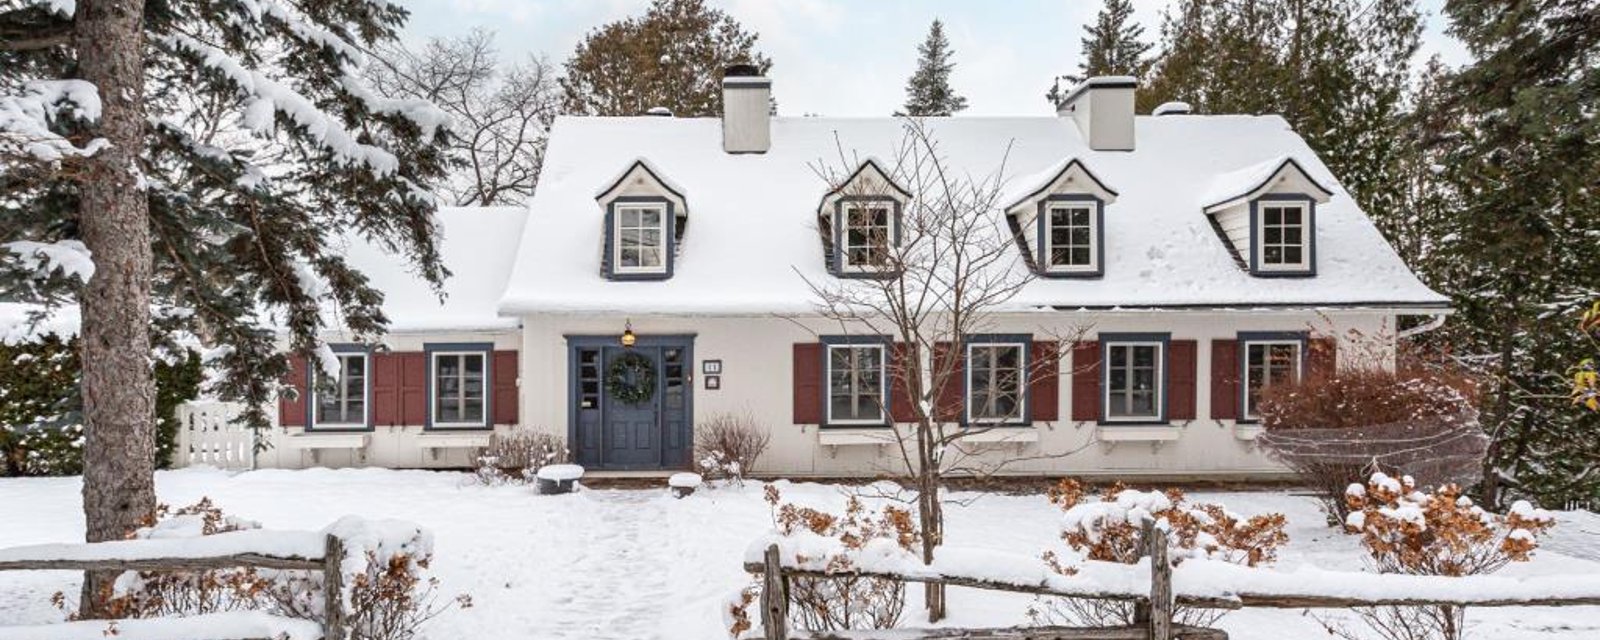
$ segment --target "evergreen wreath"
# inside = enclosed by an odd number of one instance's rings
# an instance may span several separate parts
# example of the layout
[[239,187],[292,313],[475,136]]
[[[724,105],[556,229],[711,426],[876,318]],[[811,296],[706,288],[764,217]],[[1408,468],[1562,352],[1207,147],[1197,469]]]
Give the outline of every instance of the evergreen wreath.
[[638,352],[625,352],[614,359],[608,367],[606,378],[606,387],[609,394],[613,399],[626,404],[640,404],[651,399],[655,392],[655,366],[653,361]]

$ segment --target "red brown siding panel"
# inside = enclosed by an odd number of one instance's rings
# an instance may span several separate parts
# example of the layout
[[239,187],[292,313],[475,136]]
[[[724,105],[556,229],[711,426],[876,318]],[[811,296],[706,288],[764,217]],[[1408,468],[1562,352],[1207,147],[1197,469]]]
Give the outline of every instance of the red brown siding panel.
[[821,424],[823,420],[823,345],[819,343],[798,343],[793,345],[793,423],[798,424]]
[[1057,341],[1036,341],[1031,346],[1031,362],[1029,368],[1029,397],[1032,407],[1032,421],[1052,422],[1059,419],[1059,409],[1060,347]]
[[1197,390],[1196,386],[1197,364],[1197,343],[1193,340],[1174,340],[1170,342],[1169,361],[1170,369],[1169,378],[1168,414],[1169,420],[1194,420],[1197,416]]
[[518,410],[519,391],[518,380],[518,352],[513,350],[494,351],[492,356],[493,360],[492,374],[493,382],[493,424],[516,425],[519,419]]
[[961,419],[964,406],[965,370],[965,361],[964,354],[958,353],[950,342],[938,342],[934,348],[934,358],[936,373],[945,375],[936,398],[935,415],[939,421],[953,422]]
[[1307,364],[1307,373],[1310,378],[1326,378],[1334,376],[1337,372],[1337,338],[1325,337],[1327,338],[1314,338],[1309,341],[1309,350]]
[[914,397],[909,388],[908,382],[914,368],[914,360],[918,357],[916,347],[906,343],[895,343],[891,349],[892,354],[888,381],[891,420],[896,423],[912,423],[918,420],[915,404],[918,399]]
[[1240,387],[1239,378],[1240,372],[1238,346],[1237,340],[1225,339],[1212,340],[1211,369],[1211,418],[1217,420],[1230,420],[1239,418]]
[[401,424],[408,426],[423,426],[426,420],[428,383],[427,378],[426,355],[422,353],[400,353],[395,355],[399,362],[400,380],[400,390],[399,399]]
[[299,356],[289,356],[289,372],[284,382],[295,390],[294,398],[280,397],[279,402],[279,422],[281,426],[306,426],[307,404],[310,400],[308,384],[308,370],[306,358]]
[[401,392],[400,355],[392,353],[373,353],[370,358],[372,369],[371,385],[373,426],[394,426],[400,424],[401,410]]
[[1098,341],[1081,341],[1074,344],[1072,358],[1072,421],[1098,421],[1100,417],[1101,390],[1100,385],[1100,364],[1101,360],[1100,345]]

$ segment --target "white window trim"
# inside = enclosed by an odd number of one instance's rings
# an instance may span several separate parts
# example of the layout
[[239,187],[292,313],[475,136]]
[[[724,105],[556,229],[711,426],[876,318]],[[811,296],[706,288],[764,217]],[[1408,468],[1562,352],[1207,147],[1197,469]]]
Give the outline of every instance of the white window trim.
[[1241,404],[1241,416],[1244,421],[1252,421],[1259,420],[1259,415],[1250,412],[1249,396],[1251,385],[1250,347],[1257,346],[1291,345],[1295,347],[1296,355],[1295,375],[1297,380],[1303,379],[1305,374],[1306,358],[1306,344],[1299,340],[1251,340],[1243,342],[1243,382]]
[[[883,425],[888,423],[888,400],[887,396],[889,364],[888,360],[889,352],[884,344],[858,344],[844,343],[827,345],[826,361],[824,370],[825,388],[825,409],[826,425]],[[832,381],[833,363],[832,352],[837,349],[877,349],[880,355],[879,390],[879,417],[875,419],[834,419],[832,411],[833,403]]]
[[360,357],[363,362],[363,419],[359,422],[322,422],[318,420],[320,416],[319,378],[324,376],[319,367],[314,367],[312,373],[311,398],[311,429],[368,429],[372,410],[371,397],[372,372],[370,354],[365,352],[335,352],[335,357],[340,360],[341,378],[343,377],[343,359]]
[[[1312,243],[1311,208],[1309,201],[1299,200],[1257,200],[1256,205],[1258,212],[1256,216],[1255,231],[1256,270],[1264,272],[1283,271],[1297,272],[1308,271],[1311,267],[1311,247]],[[1265,209],[1270,208],[1293,208],[1300,211],[1301,248],[1301,261],[1297,263],[1289,263],[1269,264],[1266,260],[1266,243],[1265,239],[1266,219]]]
[[886,253],[892,258],[897,245],[895,240],[898,236],[898,217],[895,210],[903,204],[893,200],[874,200],[863,202],[842,202],[840,223],[841,232],[839,236],[840,270],[849,273],[872,273],[891,270],[890,265],[855,264],[851,262],[849,255],[849,244],[848,237],[852,210],[858,210],[886,206],[888,210],[886,232]]
[[[627,203],[615,203],[614,208],[612,236],[613,263],[612,268],[614,273],[623,274],[657,274],[666,272],[669,259],[667,253],[670,243],[667,237],[668,229],[668,207],[660,203],[644,203],[631,202]],[[651,267],[641,266],[626,266],[622,264],[621,257],[622,213],[623,209],[651,210],[658,213],[658,227],[660,242],[658,249],[660,253],[660,265]]]
[[[1028,350],[1024,344],[1019,342],[980,342],[967,344],[965,362],[968,366],[962,367],[965,380],[964,410],[967,423],[982,426],[1017,424],[1024,422],[1028,414],[1026,405],[1029,380]],[[1016,348],[1019,355],[1019,383],[1017,409],[1015,416],[977,418],[973,416],[973,369],[969,364],[973,362],[972,353],[974,348],[994,348],[997,347],[1009,347]]]
[[[1042,253],[1045,270],[1050,273],[1092,273],[1100,270],[1100,234],[1098,209],[1099,205],[1092,201],[1070,201],[1046,204],[1045,211],[1043,249]],[[1090,252],[1090,261],[1088,265],[1053,265],[1053,229],[1053,211],[1060,209],[1078,209],[1083,208],[1089,210]]]
[[[492,425],[491,414],[492,408],[489,403],[491,358],[489,353],[484,351],[434,351],[429,354],[430,393],[429,398],[429,414],[432,428],[484,428]],[[483,420],[479,422],[444,422],[439,419],[438,413],[439,403],[439,377],[438,358],[445,356],[469,356],[476,355],[483,357]]]
[[[1108,341],[1104,343],[1102,358],[1106,370],[1102,375],[1105,382],[1102,392],[1102,413],[1106,422],[1111,423],[1125,422],[1146,423],[1161,420],[1163,416],[1164,397],[1166,391],[1165,376],[1166,356],[1166,343],[1159,341]],[[1115,416],[1111,414],[1110,401],[1112,391],[1110,384],[1111,351],[1117,347],[1140,347],[1142,346],[1154,347],[1155,351],[1154,390],[1153,403],[1154,413],[1150,415],[1128,416]]]

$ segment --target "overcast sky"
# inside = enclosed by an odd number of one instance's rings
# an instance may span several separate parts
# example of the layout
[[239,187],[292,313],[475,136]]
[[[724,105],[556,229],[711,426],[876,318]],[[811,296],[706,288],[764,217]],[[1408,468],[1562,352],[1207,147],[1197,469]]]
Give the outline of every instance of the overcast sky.
[[[1102,2],[1092,0],[708,0],[759,34],[758,48],[773,60],[774,91],[782,115],[875,116],[892,114],[904,101],[904,83],[914,67],[917,48],[933,18],[943,19],[955,52],[954,87],[970,101],[964,115],[1037,115],[1051,112],[1043,96],[1054,76],[1077,69],[1083,25],[1094,18]],[[643,11],[649,0],[403,0],[413,13],[407,36],[416,39],[463,34],[478,26],[493,30],[504,57],[543,54],[559,66],[588,31],[604,23]],[[1419,60],[1438,52],[1450,65],[1465,61],[1462,45],[1443,34],[1444,22],[1438,15],[1443,0],[1418,0],[1428,20]],[[1157,37],[1164,0],[1134,0],[1137,14],[1152,42]]]

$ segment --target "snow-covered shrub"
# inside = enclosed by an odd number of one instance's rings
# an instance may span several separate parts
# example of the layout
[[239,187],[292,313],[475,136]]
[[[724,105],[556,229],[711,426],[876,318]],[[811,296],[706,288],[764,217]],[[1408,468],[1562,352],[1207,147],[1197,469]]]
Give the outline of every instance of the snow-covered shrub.
[[1452,367],[1409,359],[1398,371],[1375,363],[1342,369],[1332,376],[1313,376],[1296,383],[1271,386],[1263,389],[1256,408],[1267,431],[1256,439],[1258,445],[1291,468],[1319,494],[1333,526],[1348,514],[1343,495],[1344,488],[1376,471],[1397,475],[1409,474],[1434,484],[1475,482],[1488,443],[1478,423],[1475,406],[1479,390],[1474,380]]
[[519,428],[491,434],[489,445],[478,458],[473,477],[478,483],[491,486],[513,483],[532,482],[539,468],[550,465],[567,463],[571,457],[565,442],[562,438],[540,430]]
[[[1167,534],[1170,560],[1175,566],[1189,558],[1208,558],[1252,567],[1275,561],[1278,548],[1288,541],[1283,514],[1272,513],[1245,518],[1218,504],[1190,504],[1181,490],[1169,489],[1164,492],[1130,490],[1119,482],[1108,487],[1096,498],[1089,498],[1081,484],[1073,479],[1064,479],[1048,493],[1051,502],[1063,510],[1061,537],[1071,552],[1071,558],[1134,564],[1142,558],[1141,530],[1148,521]],[[1040,599],[1030,612],[1036,623],[1081,626],[1115,626],[1133,623],[1133,604],[1124,602],[1053,597]],[[1179,607],[1174,614],[1179,623],[1208,627],[1222,612]],[[1044,559],[1053,570],[1066,576],[1075,573],[1074,562],[1053,552],[1045,552]]]
[[[447,610],[450,603],[441,602],[437,593],[438,579],[427,574],[432,556],[432,534],[412,524],[395,521],[370,521],[351,516],[339,520],[324,531],[343,539],[346,554],[341,561],[347,640],[408,640],[415,637],[421,624]],[[129,572],[117,580],[108,608],[116,618],[168,617],[240,610],[260,610],[287,617],[322,622],[324,618],[323,574],[319,572],[242,568],[192,572]],[[228,516],[205,498],[200,503],[172,511],[163,504],[151,518],[149,525],[135,532],[135,538],[187,538],[260,528],[259,523]],[[69,611],[64,593],[53,596],[55,606]],[[457,606],[470,607],[470,598],[462,594],[453,600]]]
[[695,426],[695,456],[702,476],[709,481],[722,480],[742,487],[744,476],[753,469],[756,461],[766,449],[770,440],[770,433],[750,415],[723,413]]
[[[857,562],[863,557],[912,559],[922,537],[911,511],[888,505],[879,510],[868,509],[858,497],[849,497],[842,515],[782,502],[781,494],[774,485],[765,486],[765,499],[771,509],[776,533],[785,539],[785,552],[795,554],[791,561],[830,573],[846,574],[862,569]],[[898,623],[905,605],[905,585],[897,580],[842,575],[828,578],[790,577],[789,608],[792,626],[813,631],[894,628]],[[734,636],[750,628],[749,606],[758,600],[760,585],[745,589],[729,605],[725,618]]]
[[[1446,484],[1429,493],[1420,491],[1412,477],[1395,478],[1376,472],[1363,483],[1352,483],[1344,494],[1350,511],[1345,523],[1347,530],[1360,535],[1373,569],[1381,573],[1453,577],[1490,573],[1512,562],[1527,561],[1538,544],[1538,537],[1555,524],[1552,515],[1523,501],[1515,502],[1505,515],[1488,512],[1463,495],[1457,485]],[[1367,607],[1356,611],[1376,635],[1389,640],[1455,640],[1464,636],[1464,608],[1451,606]],[[1361,637],[1325,621],[1331,632],[1351,639]]]

